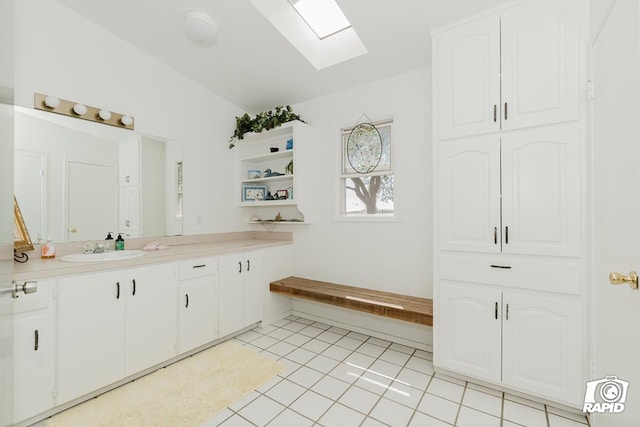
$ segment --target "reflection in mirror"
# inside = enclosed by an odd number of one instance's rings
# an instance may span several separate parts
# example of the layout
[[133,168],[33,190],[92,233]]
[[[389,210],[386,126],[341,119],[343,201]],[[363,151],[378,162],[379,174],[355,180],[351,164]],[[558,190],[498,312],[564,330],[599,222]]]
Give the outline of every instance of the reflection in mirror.
[[17,108],[15,115],[15,190],[25,222],[32,236],[39,241],[50,237],[55,242],[66,242],[104,239],[109,231],[115,236],[121,232],[124,238],[151,237],[182,234],[182,145],[178,142],[140,134],[133,131],[25,108]]
[[17,200],[14,195],[14,249],[16,253],[23,253],[34,249],[28,230],[26,226],[20,209]]

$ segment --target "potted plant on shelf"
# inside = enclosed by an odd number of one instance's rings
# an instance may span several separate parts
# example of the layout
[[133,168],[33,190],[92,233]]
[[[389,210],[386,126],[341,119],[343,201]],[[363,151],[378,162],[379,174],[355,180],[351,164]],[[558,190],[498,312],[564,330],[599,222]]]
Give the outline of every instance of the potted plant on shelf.
[[292,107],[288,105],[286,106],[276,106],[274,110],[258,113],[253,119],[247,112],[240,117],[236,117],[236,127],[232,136],[229,141],[229,149],[233,148],[238,140],[242,140],[245,134],[249,132],[259,133],[263,130],[268,130],[279,126],[287,122],[294,120],[298,120],[304,122],[298,114],[294,113]]

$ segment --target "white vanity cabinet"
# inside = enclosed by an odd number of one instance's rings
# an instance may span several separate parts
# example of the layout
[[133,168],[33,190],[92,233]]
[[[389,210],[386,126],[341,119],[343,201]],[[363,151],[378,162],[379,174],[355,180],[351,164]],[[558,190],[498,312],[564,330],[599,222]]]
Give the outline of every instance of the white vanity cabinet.
[[175,269],[173,264],[157,264],[149,266],[59,278],[57,301],[57,374],[58,392],[57,403],[63,403],[113,383],[125,377],[167,360],[176,355],[177,321]]
[[14,419],[16,423],[27,419],[52,408],[55,403],[54,394],[55,326],[53,296],[56,282],[52,280],[39,280],[37,292],[30,294],[20,294],[13,302],[14,323],[13,336],[14,362],[13,369],[14,391]]
[[438,138],[443,139],[560,122],[578,119],[579,106],[579,11],[578,0],[537,0],[524,2],[441,31],[434,32],[434,92],[438,99],[437,112]]
[[213,341],[218,337],[218,310],[217,277],[218,261],[217,257],[206,257],[192,260],[179,262],[177,267],[178,281],[178,293],[177,297],[178,307],[178,353],[183,353]]
[[218,324],[220,338],[262,320],[262,313],[264,296],[268,288],[268,284],[264,279],[261,273],[262,252],[258,250],[223,255],[219,257]]

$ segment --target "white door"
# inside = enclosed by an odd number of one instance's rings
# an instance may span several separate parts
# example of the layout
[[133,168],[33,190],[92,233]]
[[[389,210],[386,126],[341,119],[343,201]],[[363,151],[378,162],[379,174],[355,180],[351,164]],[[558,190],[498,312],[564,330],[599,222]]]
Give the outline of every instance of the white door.
[[499,382],[501,378],[501,292],[492,288],[474,283],[464,283],[441,280],[438,299],[439,309],[436,321],[437,343],[434,347],[436,353],[435,365],[443,368],[495,382]]
[[501,23],[502,95],[502,129],[513,129],[562,121],[578,119],[579,51],[579,21],[578,4],[580,0],[537,0],[527,2],[506,10],[502,15]]
[[595,229],[594,240],[593,303],[593,319],[592,323],[595,371],[595,380],[612,375],[630,383],[624,412],[594,415],[592,426],[635,427],[640,419],[640,337],[637,328],[640,323],[640,292],[623,285],[615,287],[609,284],[608,274],[613,271],[627,274],[630,270],[640,271],[640,169],[638,165],[640,157],[640,37],[640,5],[638,0],[619,0],[610,2],[612,8],[593,8],[594,12],[603,14],[594,17],[595,28],[600,30],[593,39],[593,76],[595,95],[593,106],[594,218]]
[[500,253],[500,140],[499,136],[491,135],[441,143],[438,147],[438,201],[439,245],[441,249],[496,253]]
[[113,166],[100,165],[75,162],[68,162],[68,191],[67,212],[68,224],[67,241],[74,241],[97,240],[103,239],[107,232],[116,230],[117,220],[116,178]]
[[493,16],[463,25],[455,29],[434,37],[434,49],[437,62],[434,72],[437,102],[438,132],[441,139],[496,131],[500,129],[499,107],[500,101],[500,25],[498,16]]
[[20,207],[21,212],[32,239],[37,239],[37,235],[46,240],[47,236],[45,233],[50,233],[54,230],[47,230],[46,217],[47,212],[46,207],[46,176],[47,156],[45,153],[33,152],[22,150],[15,150],[15,168],[14,191]]

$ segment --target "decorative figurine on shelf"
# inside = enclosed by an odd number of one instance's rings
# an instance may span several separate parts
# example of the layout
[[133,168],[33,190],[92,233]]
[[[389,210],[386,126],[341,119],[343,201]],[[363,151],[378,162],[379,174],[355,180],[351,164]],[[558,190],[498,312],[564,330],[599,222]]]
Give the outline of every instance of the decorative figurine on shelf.
[[293,158],[287,165],[285,169],[285,173],[288,174],[293,174]]
[[277,147],[270,147],[270,152],[273,153],[278,152],[279,150],[279,148]]
[[275,221],[282,221],[283,219],[280,213],[277,213],[276,217],[275,215]]
[[273,196],[270,191],[268,191],[266,196],[264,200],[275,200]]
[[277,172],[272,172],[272,170],[270,169],[266,169],[264,173],[264,177],[268,177],[281,176],[285,174]]

